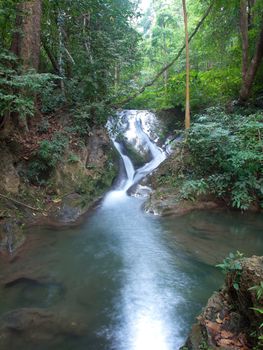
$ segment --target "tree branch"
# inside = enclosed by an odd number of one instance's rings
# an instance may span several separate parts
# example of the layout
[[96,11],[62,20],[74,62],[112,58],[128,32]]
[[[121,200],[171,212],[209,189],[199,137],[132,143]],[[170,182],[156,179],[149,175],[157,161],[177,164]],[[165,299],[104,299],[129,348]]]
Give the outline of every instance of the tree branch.
[[11,201],[21,206],[23,206],[33,211],[43,212],[42,211],[42,210],[28,205],[14,199],[6,196],[2,194],[0,194],[0,197],[5,199],[9,201]]
[[[162,76],[164,72],[171,68],[181,55],[185,49],[185,43],[180,49],[174,59],[168,64],[163,67],[152,79],[147,82],[135,93],[131,96],[125,100],[120,102],[117,107],[121,107],[123,105],[127,103],[142,93],[146,90],[146,88],[151,86]],[[211,11],[216,1],[217,0],[213,0],[212,2],[203,16],[189,37],[189,44],[193,38],[200,28]]]

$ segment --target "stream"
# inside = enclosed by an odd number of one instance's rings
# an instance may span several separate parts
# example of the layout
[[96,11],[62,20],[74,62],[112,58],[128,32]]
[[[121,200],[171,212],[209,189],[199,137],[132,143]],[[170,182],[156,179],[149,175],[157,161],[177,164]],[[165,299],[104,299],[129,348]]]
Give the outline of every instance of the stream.
[[[231,211],[196,211],[180,217],[158,217],[144,212],[145,194],[150,190],[146,187],[139,188],[143,195],[130,195],[136,185],[166,158],[166,152],[152,140],[147,119],[155,117],[147,111],[124,111],[121,115],[125,121],[121,123],[126,136],[136,147],[146,149],[149,154],[149,161],[136,170],[122,143],[113,135],[113,141],[121,160],[120,174],[112,189],[107,193],[99,206],[92,211],[83,224],[77,227],[55,230],[38,227],[28,232],[28,249],[10,264],[0,264],[0,276],[17,274],[21,276],[15,284],[10,283],[4,288],[0,288],[0,314],[10,325],[8,332],[12,332],[13,323],[19,323],[11,310],[22,310],[22,317],[25,321],[11,336],[0,334],[0,349],[11,349],[29,350],[33,349],[94,350],[176,350],[182,346],[196,317],[206,303],[208,297],[223,284],[223,274],[214,266],[231,252],[238,250],[244,252],[247,256],[255,254],[262,255],[263,249],[263,240],[262,236],[263,218],[257,214],[243,214]],[[38,310],[37,321],[31,317],[28,323],[28,313],[31,309]],[[49,315],[41,316],[41,309]],[[48,325],[43,321],[46,316]]]

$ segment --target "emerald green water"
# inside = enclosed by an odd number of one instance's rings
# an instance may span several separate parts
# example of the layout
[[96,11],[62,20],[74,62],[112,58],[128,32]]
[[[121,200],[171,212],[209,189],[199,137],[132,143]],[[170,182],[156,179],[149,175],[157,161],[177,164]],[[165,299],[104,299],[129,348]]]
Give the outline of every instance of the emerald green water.
[[177,349],[183,344],[191,325],[213,291],[221,285],[223,278],[220,271],[214,267],[230,252],[239,250],[248,255],[263,253],[262,227],[263,221],[260,215],[225,212],[194,212],[183,217],[169,218],[161,218],[146,214],[141,210],[142,200],[124,195],[109,205],[107,203],[96,209],[83,226],[56,231],[38,228],[31,229],[29,233],[28,249],[11,264],[1,264],[1,276],[23,275],[36,278],[46,282],[39,285],[25,281],[0,289],[0,314],[23,307],[36,307],[51,311],[62,316],[69,323],[81,328],[80,335],[71,334],[67,332],[50,337],[36,334],[32,339],[26,332],[16,333],[0,348],[15,349],[94,349]]
[[148,150],[152,159],[136,171],[122,144],[113,139],[123,163],[122,171],[115,186],[81,226],[62,230],[47,229],[36,227],[29,229],[26,245],[14,260],[8,263],[0,262],[0,350],[18,350],[177,350],[183,345],[192,324],[213,291],[222,286],[223,276],[215,265],[231,252],[238,250],[249,256],[253,254],[263,255],[263,217],[259,214],[243,214],[235,212],[201,211],[179,217],[161,218],[143,212],[144,199],[127,196],[127,191],[161,163],[166,157],[165,151],[151,141],[146,131],[148,122],[154,120],[154,115],[146,111],[123,111],[120,115],[122,125],[130,139],[136,147]]

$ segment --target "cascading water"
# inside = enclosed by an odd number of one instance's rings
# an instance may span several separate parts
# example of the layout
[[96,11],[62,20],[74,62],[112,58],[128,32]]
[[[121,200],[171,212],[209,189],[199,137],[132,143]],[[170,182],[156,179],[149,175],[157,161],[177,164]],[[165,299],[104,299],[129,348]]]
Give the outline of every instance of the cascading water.
[[[61,231],[35,227],[28,232],[29,242],[26,249],[7,265],[0,261],[0,348],[12,350],[59,350],[177,350],[183,345],[192,324],[214,289],[218,289],[222,282],[222,275],[214,266],[232,251],[240,250],[247,255],[262,254],[262,218],[230,212],[197,212],[181,217],[162,218],[146,214],[142,208],[145,199],[141,196],[129,196],[139,182],[165,159],[165,151],[157,146],[157,137],[153,131],[156,120],[154,114],[146,111],[122,111],[116,120],[110,123],[112,139],[120,156],[122,164],[119,178],[112,190],[106,195],[100,206],[96,208],[82,225]],[[143,155],[146,162],[136,164],[127,149],[128,144]],[[16,283],[1,284],[3,280],[12,281],[12,277]]]
[[[130,110],[128,111],[124,111],[118,114],[118,121],[124,123],[118,126],[125,137],[126,136],[128,142],[134,141],[136,147],[141,146],[150,153],[151,160],[135,171],[134,167],[131,160],[127,155],[124,148],[121,143],[116,140],[116,130],[111,136],[114,145],[121,157],[125,170],[125,174],[119,182],[118,186],[105,197],[104,203],[109,203],[112,199],[126,194],[127,191],[134,185],[140,182],[144,177],[157,168],[160,163],[165,160],[166,156],[165,151],[158,147],[155,142],[151,140],[144,128],[147,123],[147,119],[151,119],[151,123],[153,124],[153,114],[147,111],[134,111]],[[110,121],[108,124],[108,128],[112,130],[114,121]]]
[[[128,196],[127,191],[133,186],[138,184],[141,180],[155,169],[166,157],[165,151],[152,141],[147,133],[147,122],[150,118],[152,126],[156,121],[153,114],[147,111],[123,111],[118,115],[119,127],[127,142],[132,144],[136,149],[143,149],[150,154],[150,159],[147,163],[135,170],[131,160],[126,153],[125,147],[117,139],[116,135],[112,135],[112,140],[122,160],[125,171],[117,186],[107,194],[102,205],[102,213],[115,212],[119,214],[118,219],[113,223],[114,231],[119,233],[117,238],[121,246],[121,252],[125,267],[124,272],[125,282],[121,292],[120,302],[122,306],[121,315],[123,321],[121,326],[117,327],[114,349],[127,350],[176,350],[182,342],[179,326],[174,327],[172,315],[182,298],[174,290],[174,285],[181,283],[174,275],[169,262],[171,258],[168,252],[164,248],[155,226],[148,222],[140,208],[142,202]],[[109,123],[112,129],[112,122]],[[160,256],[160,247],[162,252]]]

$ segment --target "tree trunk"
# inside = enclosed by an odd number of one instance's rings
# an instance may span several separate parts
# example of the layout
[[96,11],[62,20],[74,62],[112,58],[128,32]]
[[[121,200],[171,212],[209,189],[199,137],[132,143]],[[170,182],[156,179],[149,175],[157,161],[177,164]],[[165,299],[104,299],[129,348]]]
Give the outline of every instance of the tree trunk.
[[258,41],[257,41],[255,53],[251,61],[244,78],[240,92],[240,102],[246,102],[248,99],[251,93],[251,91],[256,74],[262,60],[263,56],[263,24],[262,22],[262,26]]
[[248,39],[248,1],[246,0],[241,0],[240,3],[240,28],[242,47],[242,78],[244,82],[246,75],[248,67],[249,58],[248,53],[249,44]]
[[185,128],[188,129],[190,128],[190,86],[189,88],[190,82],[190,66],[189,47],[188,27],[187,14],[186,5],[186,1],[182,0],[183,8],[184,19],[185,29],[185,38],[186,58],[186,95],[185,114]]
[[51,63],[55,73],[59,75],[59,67],[57,61],[57,60],[54,56],[52,52],[48,46],[44,38],[42,36],[41,40],[43,47]]
[[16,26],[16,30],[14,35],[12,44],[11,49],[22,61],[25,70],[29,68],[34,68],[38,70],[39,63],[40,49],[40,41],[41,19],[41,0],[34,0],[32,1],[25,1],[19,4],[17,9]]

